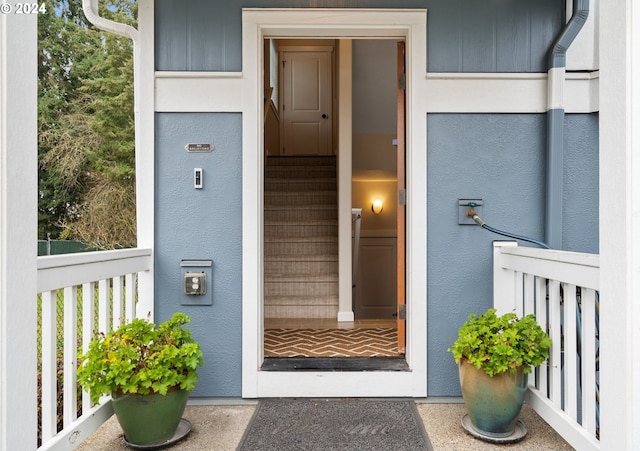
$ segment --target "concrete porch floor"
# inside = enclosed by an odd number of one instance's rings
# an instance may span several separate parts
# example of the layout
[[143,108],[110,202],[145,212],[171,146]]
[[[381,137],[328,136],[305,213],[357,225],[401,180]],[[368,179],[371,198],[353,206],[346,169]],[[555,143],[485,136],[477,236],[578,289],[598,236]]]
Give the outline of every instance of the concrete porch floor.
[[[531,451],[546,450],[550,451],[573,450],[559,435],[530,408],[525,404],[520,416],[528,430],[527,436],[521,441],[515,444],[507,444],[499,445],[487,443],[474,438],[466,433],[459,422],[466,411],[463,403],[437,403],[416,401],[417,406],[434,451],[470,451],[503,450]],[[183,416],[191,422],[192,429],[189,435],[182,441],[169,449],[173,451],[234,451],[238,445],[255,409],[255,403],[238,400],[237,404],[228,401],[224,404],[216,405],[189,405]],[[129,451],[123,440],[121,430],[114,416],[77,448],[78,451]]]

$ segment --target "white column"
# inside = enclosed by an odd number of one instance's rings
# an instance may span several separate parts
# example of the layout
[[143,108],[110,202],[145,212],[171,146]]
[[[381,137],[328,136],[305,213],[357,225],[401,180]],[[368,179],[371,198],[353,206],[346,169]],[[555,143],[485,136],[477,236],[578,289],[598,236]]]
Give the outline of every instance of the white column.
[[[17,15],[3,9],[0,19],[0,450],[36,450],[37,428],[36,333],[37,237],[37,15]],[[4,5],[16,6],[11,2]]]
[[138,10],[138,38],[134,45],[134,85],[136,101],[135,116],[136,125],[135,140],[136,156],[136,203],[137,225],[137,247],[153,249],[151,270],[141,273],[138,280],[139,288],[139,300],[136,309],[136,315],[141,318],[154,319],[154,272],[155,250],[154,246],[155,202],[155,97],[154,0],[140,0]]
[[243,63],[242,88],[242,143],[243,147],[242,160],[243,207],[242,216],[243,225],[242,236],[242,285],[242,395],[245,399],[258,397],[259,387],[258,370],[263,361],[263,338],[264,334],[263,307],[264,294],[263,289],[263,244],[262,240],[263,222],[263,195],[262,191],[264,159],[261,144],[263,136],[259,121],[263,114],[262,87],[262,77],[258,76],[263,66],[262,54],[263,36],[255,20],[247,19],[248,12],[243,11],[242,41],[243,45],[242,53]]
[[[633,7],[631,17],[632,29],[631,62],[632,68],[629,79],[633,81],[631,103],[631,112],[629,120],[631,131],[631,141],[627,148],[627,154],[631,160],[630,169],[630,183],[628,187],[630,211],[629,209],[631,235],[629,263],[631,273],[626,288],[630,305],[633,309],[630,316],[633,328],[632,333],[633,355],[637,355],[640,350],[640,304],[638,296],[637,285],[640,280],[640,125],[640,4],[636,1],[632,2]],[[636,426],[631,428],[633,435],[630,449],[640,449],[640,430],[637,426],[640,419],[640,362],[636,359],[631,359],[634,366],[631,378],[633,382],[634,390],[632,401],[632,415],[631,424]]]
[[338,207],[339,229],[339,304],[337,321],[354,321],[352,293],[352,216],[351,212],[352,208],[351,186],[352,180],[352,40],[339,40],[339,77],[338,81],[339,105],[338,166]]
[[601,256],[600,333],[601,450],[640,450],[640,430],[637,426],[640,422],[640,364],[637,357],[640,352],[640,300],[636,286],[640,278],[640,134],[638,127],[640,120],[640,6],[636,0],[622,0],[614,2],[605,2],[600,5],[600,184],[600,252]]

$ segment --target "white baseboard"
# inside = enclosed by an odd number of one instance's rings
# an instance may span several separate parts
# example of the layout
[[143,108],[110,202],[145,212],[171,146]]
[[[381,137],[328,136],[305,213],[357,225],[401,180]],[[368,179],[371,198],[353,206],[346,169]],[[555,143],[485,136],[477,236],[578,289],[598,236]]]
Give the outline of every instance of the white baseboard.
[[342,312],[338,312],[337,319],[338,322],[353,322],[354,320],[354,315],[353,311],[340,311]]

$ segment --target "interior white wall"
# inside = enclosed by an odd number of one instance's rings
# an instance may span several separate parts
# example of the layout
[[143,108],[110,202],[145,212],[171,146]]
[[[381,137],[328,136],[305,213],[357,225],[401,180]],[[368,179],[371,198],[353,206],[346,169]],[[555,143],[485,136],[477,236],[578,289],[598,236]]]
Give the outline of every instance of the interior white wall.
[[279,78],[278,71],[279,67],[278,62],[278,56],[279,46],[277,40],[269,39],[269,47],[270,51],[269,56],[269,69],[271,86],[273,87],[273,91],[271,97],[277,110],[279,111],[279,86],[278,82]]
[[396,134],[396,105],[397,97],[396,92],[397,82],[396,67],[397,39],[384,40],[376,39],[361,39],[353,41],[353,75],[354,79],[353,88],[353,134]]
[[[397,225],[397,179],[394,177],[375,177],[375,175],[367,175],[365,178],[355,177],[352,183],[352,203],[354,208],[362,208],[361,236],[366,237],[393,237],[397,236],[396,223]],[[383,201],[383,209],[381,213],[377,215],[373,213],[371,206],[374,199],[379,199]],[[394,262],[389,262],[389,271],[396,271],[396,262],[394,258]]]
[[[354,208],[362,208],[363,213],[361,225],[362,236],[373,237],[396,237],[397,193],[397,148],[393,143],[397,134],[397,39],[362,39],[354,41],[353,62],[353,161],[352,204]],[[371,209],[373,199],[381,199],[384,203],[382,214],[374,215]],[[386,263],[389,272],[395,272],[396,261],[395,258]]]

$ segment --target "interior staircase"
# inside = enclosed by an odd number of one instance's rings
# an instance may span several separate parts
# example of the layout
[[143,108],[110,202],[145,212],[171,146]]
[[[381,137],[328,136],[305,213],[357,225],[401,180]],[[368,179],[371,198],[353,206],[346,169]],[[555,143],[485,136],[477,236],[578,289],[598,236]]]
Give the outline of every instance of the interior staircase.
[[264,197],[264,318],[336,318],[338,310],[338,232],[336,160],[335,156],[269,156],[266,163]]

